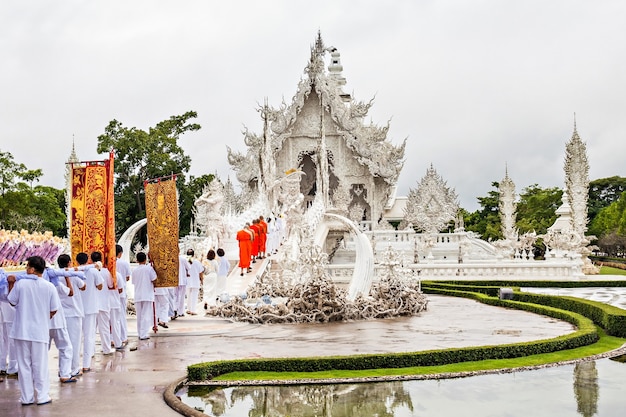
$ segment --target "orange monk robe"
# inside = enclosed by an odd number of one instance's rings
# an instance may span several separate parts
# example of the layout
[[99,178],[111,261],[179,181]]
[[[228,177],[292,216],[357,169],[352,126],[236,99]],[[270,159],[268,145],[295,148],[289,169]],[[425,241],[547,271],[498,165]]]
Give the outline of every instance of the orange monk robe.
[[252,256],[254,257],[258,256],[258,255],[260,248],[260,229],[258,225],[259,224],[252,224],[250,227],[254,234],[254,238],[252,242]]
[[266,252],[266,244],[268,227],[267,223],[263,220],[260,220],[258,226],[259,224],[260,234],[260,245],[259,250],[262,254]]
[[249,232],[243,229],[237,232],[236,238],[239,244],[239,268],[249,268],[251,260],[251,236]]

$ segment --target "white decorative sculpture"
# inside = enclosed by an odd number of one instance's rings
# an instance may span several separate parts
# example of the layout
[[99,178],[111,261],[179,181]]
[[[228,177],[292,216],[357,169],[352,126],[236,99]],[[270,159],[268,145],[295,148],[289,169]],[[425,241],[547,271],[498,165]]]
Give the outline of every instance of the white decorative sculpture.
[[225,234],[226,228],[222,215],[222,207],[224,200],[223,186],[217,179],[213,179],[208,185],[204,187],[202,195],[195,200],[193,212],[195,217],[195,227],[199,229],[201,236],[209,238],[208,246],[216,249],[220,247]]
[[442,230],[452,221],[456,219],[459,206],[458,203],[458,198],[454,190],[449,188],[431,164],[427,171],[426,175],[422,178],[416,190],[410,189],[406,206],[404,220],[408,223],[412,223],[420,230],[426,234],[433,234]]

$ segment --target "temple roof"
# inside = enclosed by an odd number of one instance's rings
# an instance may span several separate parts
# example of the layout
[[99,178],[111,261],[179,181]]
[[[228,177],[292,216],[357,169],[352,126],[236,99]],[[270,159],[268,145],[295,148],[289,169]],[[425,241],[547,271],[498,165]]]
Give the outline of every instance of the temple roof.
[[[363,121],[373,103],[373,99],[368,102],[358,102],[342,90],[346,82],[342,74],[343,68],[337,48],[325,46],[319,31],[316,40],[312,47],[309,61],[304,70],[305,78],[300,81],[290,104],[283,102],[279,108],[273,108],[266,105],[260,111],[267,121],[269,128],[265,135],[266,140],[271,140],[271,148],[279,152],[285,141],[289,139],[299,114],[306,102],[316,96],[336,127],[337,133],[341,136],[360,164],[367,167],[372,176],[381,178],[390,185],[395,184],[402,168],[406,141],[396,147],[387,140],[389,125],[379,126],[370,123],[364,125]],[[237,173],[237,178],[243,182],[249,181],[260,174],[258,164],[263,137],[250,133],[247,129],[243,132],[248,150],[246,155],[228,150],[230,164]],[[327,52],[332,56],[327,72],[325,68],[324,58]]]

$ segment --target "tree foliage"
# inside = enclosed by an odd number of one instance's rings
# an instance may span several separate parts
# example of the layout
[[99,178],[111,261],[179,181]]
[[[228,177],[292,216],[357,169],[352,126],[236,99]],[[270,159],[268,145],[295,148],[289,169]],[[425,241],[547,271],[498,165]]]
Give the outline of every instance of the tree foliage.
[[622,192],[618,200],[601,209],[591,223],[588,231],[598,237],[612,234],[621,235],[626,235],[626,192]]
[[481,236],[484,240],[495,240],[502,239],[501,222],[498,205],[499,197],[499,182],[492,182],[492,186],[496,189],[489,191],[488,195],[484,197],[476,197],[481,207],[482,208],[470,214],[464,214],[464,221],[466,230],[475,232]]
[[547,233],[548,228],[553,225],[557,217],[556,211],[562,203],[562,199],[563,191],[557,187],[551,188],[542,188],[538,185],[534,184],[523,189],[517,208],[517,219],[516,226],[521,234],[534,231],[538,234],[543,234]]
[[197,112],[189,111],[182,115],[173,116],[166,120],[160,122],[146,131],[134,127],[130,128],[124,126],[118,120],[112,120],[105,129],[104,134],[98,136],[97,153],[103,153],[113,149],[115,156],[115,163],[114,167],[116,176],[115,186],[116,230],[117,235],[139,220],[145,218],[145,206],[144,181],[180,173],[182,178],[189,171],[191,159],[177,143],[183,133],[200,130],[200,125],[189,121],[197,117]]
[[588,210],[588,215],[589,221],[591,224],[601,210],[619,199],[624,191],[626,191],[626,178],[617,176],[612,176],[614,177],[603,178],[592,181],[590,181],[589,187]]
[[31,232],[41,232],[50,231],[57,236],[66,236],[65,215],[65,191],[45,186],[33,186],[33,182],[38,182],[43,173],[41,169],[30,170],[22,163],[16,163],[12,154],[0,151],[0,227],[9,230],[27,230]]

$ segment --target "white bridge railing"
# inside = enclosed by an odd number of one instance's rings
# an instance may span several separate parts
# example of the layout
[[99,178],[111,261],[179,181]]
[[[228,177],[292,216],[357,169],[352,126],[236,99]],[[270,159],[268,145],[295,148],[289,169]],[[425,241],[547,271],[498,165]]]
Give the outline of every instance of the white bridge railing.
[[[555,278],[567,278],[580,277],[580,266],[576,266],[569,262],[535,261],[524,262],[516,261],[502,261],[496,264],[476,263],[448,264],[426,263],[416,263],[405,266],[417,277],[423,280],[427,279],[438,280],[471,280],[482,279],[486,280],[509,279],[537,280]],[[325,268],[335,283],[347,283],[351,279],[354,268],[352,264],[331,264]],[[376,265],[375,270],[384,266]],[[379,274],[375,273],[374,281]]]

